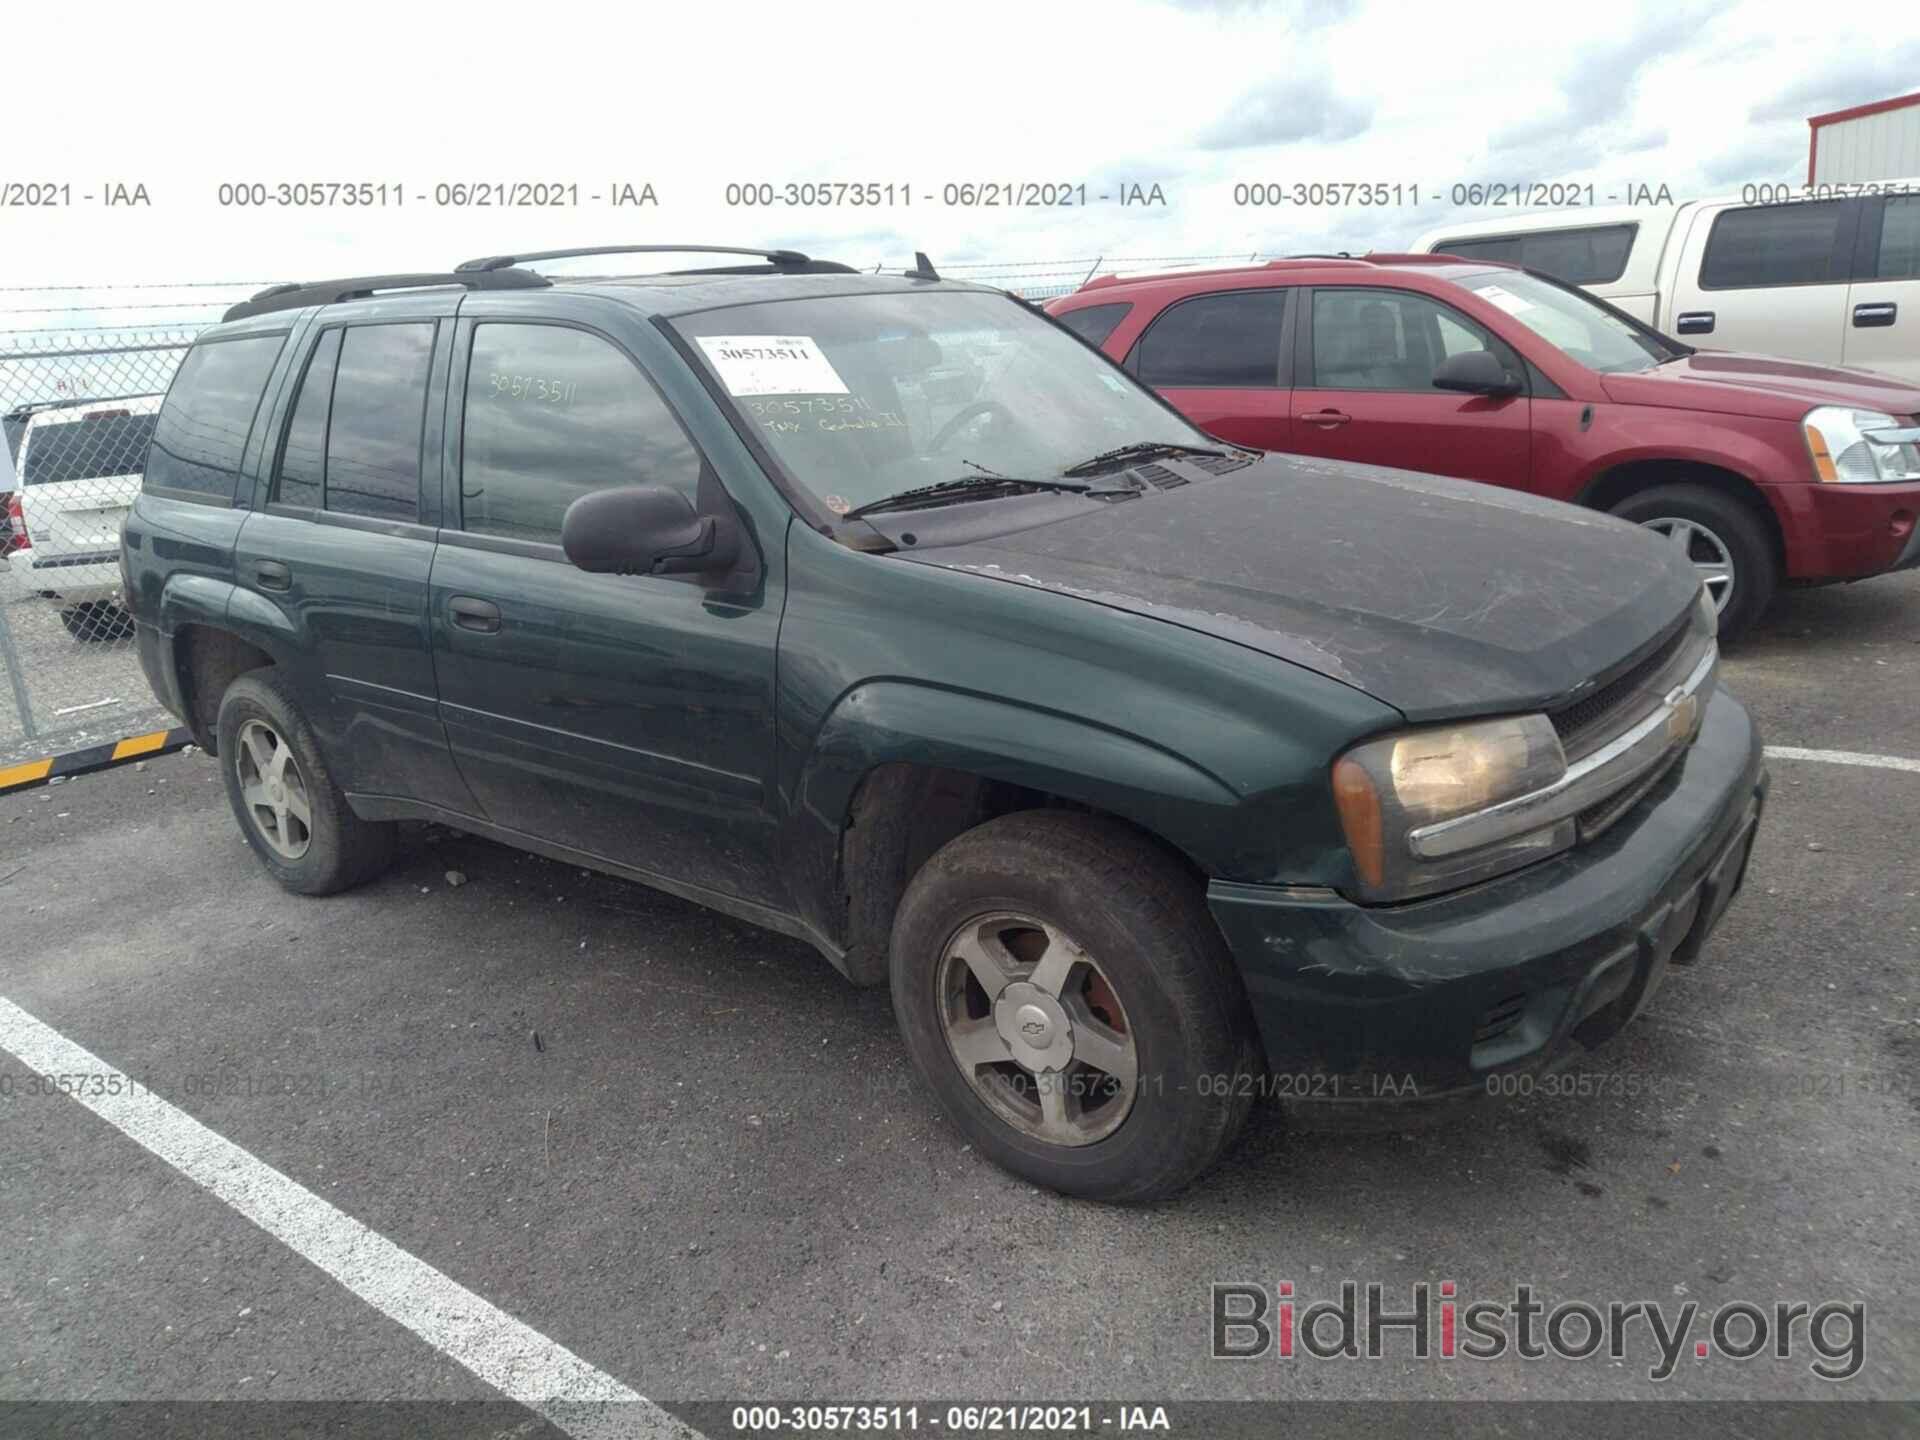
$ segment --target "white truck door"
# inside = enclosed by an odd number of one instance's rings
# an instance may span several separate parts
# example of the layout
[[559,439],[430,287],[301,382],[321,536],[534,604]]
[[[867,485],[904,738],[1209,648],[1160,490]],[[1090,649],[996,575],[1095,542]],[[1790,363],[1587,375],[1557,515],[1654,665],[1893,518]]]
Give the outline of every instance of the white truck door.
[[1843,363],[1845,320],[1858,201],[1834,200],[1760,206],[1702,205],[1691,217],[1668,304],[1671,322],[1662,328],[1686,342],[1703,348],[1766,354],[1832,365]]
[[1862,202],[1861,232],[1855,281],[1849,288],[1844,345],[1845,364],[1892,374],[1920,383],[1920,193],[1872,197]]

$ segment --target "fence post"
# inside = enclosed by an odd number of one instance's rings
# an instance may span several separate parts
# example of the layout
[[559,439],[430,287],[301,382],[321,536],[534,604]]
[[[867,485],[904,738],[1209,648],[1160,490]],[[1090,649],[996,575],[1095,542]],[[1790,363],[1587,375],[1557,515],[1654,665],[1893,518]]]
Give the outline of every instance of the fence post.
[[30,703],[16,649],[13,642],[5,605],[0,602],[0,667],[5,669],[9,678],[24,738],[31,739],[37,734]]

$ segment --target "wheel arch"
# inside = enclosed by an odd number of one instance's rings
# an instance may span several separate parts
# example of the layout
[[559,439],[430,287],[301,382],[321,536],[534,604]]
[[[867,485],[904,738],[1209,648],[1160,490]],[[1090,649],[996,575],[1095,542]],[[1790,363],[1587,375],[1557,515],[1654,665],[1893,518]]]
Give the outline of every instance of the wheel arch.
[[1784,568],[1787,559],[1784,524],[1764,489],[1734,469],[1698,460],[1673,457],[1638,458],[1611,466],[1590,478],[1573,502],[1595,510],[1609,511],[1634,495],[1663,485],[1695,484],[1736,500],[1760,521],[1772,547],[1776,564]]
[[1060,808],[1101,815],[1126,824],[1172,855],[1202,884],[1226,841],[1225,815],[1240,798],[1221,780],[1182,758],[1139,739],[1079,720],[986,697],[900,682],[880,682],[852,691],[828,718],[805,762],[794,797],[799,829],[789,842],[810,920],[837,941],[845,952],[841,967],[857,984],[884,980],[888,938],[899,899],[921,864],[948,841],[1000,815],[1031,809]]
[[228,629],[215,625],[196,622],[182,625],[173,634],[173,664],[186,721],[196,743],[208,753],[218,755],[217,716],[221,698],[238,675],[277,664],[276,658],[263,648]]

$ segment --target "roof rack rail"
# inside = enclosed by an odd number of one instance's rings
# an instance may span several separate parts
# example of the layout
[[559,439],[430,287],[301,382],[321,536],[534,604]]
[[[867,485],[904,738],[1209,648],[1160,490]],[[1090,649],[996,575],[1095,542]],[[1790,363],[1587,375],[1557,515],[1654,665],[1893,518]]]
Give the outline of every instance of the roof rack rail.
[[381,291],[457,286],[475,290],[542,288],[552,282],[530,271],[495,267],[482,274],[451,272],[430,272],[350,277],[322,281],[285,283],[263,289],[250,298],[231,307],[223,314],[223,322],[276,311],[367,298]]
[[[573,248],[476,258],[462,262],[455,268],[458,273],[499,272],[508,267],[534,262],[603,255],[671,253],[711,254],[750,257],[763,261],[777,271],[796,273],[857,273],[853,267],[836,262],[814,259],[797,251],[778,249],[772,250],[706,245],[648,244]],[[758,269],[735,268],[684,273],[754,273]]]

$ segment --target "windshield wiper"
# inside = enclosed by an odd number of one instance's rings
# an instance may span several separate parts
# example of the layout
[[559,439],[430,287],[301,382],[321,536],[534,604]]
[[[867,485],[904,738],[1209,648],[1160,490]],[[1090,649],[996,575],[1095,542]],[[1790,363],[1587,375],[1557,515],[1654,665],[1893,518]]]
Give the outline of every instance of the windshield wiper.
[[1090,474],[1117,461],[1136,459],[1156,455],[1188,455],[1226,458],[1226,452],[1222,449],[1188,445],[1176,442],[1143,441],[1120,446],[1100,453],[1065,469],[1063,475],[1071,477]]
[[[1114,492],[1088,485],[987,474],[980,474],[932,484],[877,499],[852,508],[839,517],[844,520],[856,519],[866,515],[950,501],[958,502],[1026,491],[1056,491],[1078,494]],[[1133,493],[1130,487],[1125,493]]]

